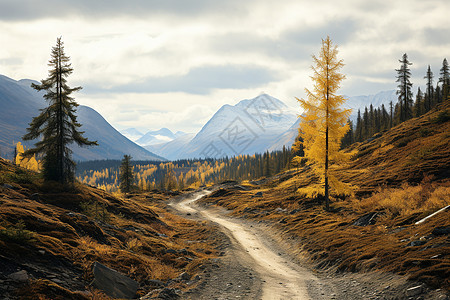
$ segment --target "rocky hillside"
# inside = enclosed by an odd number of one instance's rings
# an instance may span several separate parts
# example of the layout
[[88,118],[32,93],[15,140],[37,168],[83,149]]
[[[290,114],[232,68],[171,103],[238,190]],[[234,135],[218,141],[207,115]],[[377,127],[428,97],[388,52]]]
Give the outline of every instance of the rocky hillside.
[[[181,218],[168,212],[165,201],[169,197],[155,192],[121,198],[108,194],[101,190],[81,185],[75,186],[69,191],[56,184],[43,184],[36,174],[14,166],[0,158],[0,294],[2,299],[109,299],[107,295],[122,298],[132,298],[140,296],[171,295],[196,286],[201,282],[201,276],[197,276],[206,260],[217,255],[216,242],[212,237],[210,227]],[[113,287],[107,284],[112,280],[121,282],[122,288]]]

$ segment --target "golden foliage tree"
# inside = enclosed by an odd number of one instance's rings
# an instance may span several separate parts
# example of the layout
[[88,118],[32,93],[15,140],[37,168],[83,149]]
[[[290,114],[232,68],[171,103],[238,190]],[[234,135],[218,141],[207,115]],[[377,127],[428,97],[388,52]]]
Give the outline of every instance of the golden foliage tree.
[[319,176],[320,180],[318,184],[299,189],[299,192],[311,197],[318,195],[324,195],[325,199],[326,209],[329,210],[329,199],[330,189],[335,194],[349,194],[353,191],[351,186],[338,180],[335,176],[329,166],[343,163],[349,160],[351,154],[345,153],[339,151],[342,138],[350,128],[346,122],[352,110],[340,108],[347,101],[343,96],[335,94],[340,86],[341,81],[345,79],[345,75],[339,72],[344,65],[342,60],[338,60],[337,56],[338,52],[337,46],[333,45],[331,39],[327,36],[326,40],[322,40],[322,46],[318,58],[313,54],[314,66],[312,66],[313,74],[311,77],[314,83],[312,92],[306,88],[307,100],[296,98],[299,102],[304,111],[300,125],[300,131],[303,142],[304,152],[306,157],[314,172]]
[[24,157],[23,154],[25,152],[25,148],[19,141],[16,145],[16,150],[17,154],[15,158],[15,164],[24,168],[37,172],[39,171],[39,163],[36,159],[35,155],[34,155],[30,157]]

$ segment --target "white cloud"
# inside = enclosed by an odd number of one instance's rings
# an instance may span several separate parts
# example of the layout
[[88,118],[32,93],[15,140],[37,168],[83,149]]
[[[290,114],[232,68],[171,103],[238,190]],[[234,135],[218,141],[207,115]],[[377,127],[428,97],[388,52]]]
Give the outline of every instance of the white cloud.
[[311,86],[310,74],[311,56],[320,49],[320,39],[329,34],[340,47],[340,56],[346,64],[342,71],[348,76],[342,87],[342,93],[349,95],[376,93],[381,90],[395,88],[395,69],[402,54],[408,52],[412,65],[414,86],[423,85],[422,78],[429,63],[436,76],[450,44],[448,37],[450,2],[437,0],[429,1],[372,1],[352,0],[344,3],[324,0],[308,1],[210,1],[206,0],[184,1],[127,1],[111,0],[106,7],[98,1],[45,0],[37,4],[31,0],[3,0],[0,4],[0,73],[17,79],[24,78],[41,79],[46,77],[50,50],[58,36],[63,36],[67,54],[71,57],[75,72],[69,79],[69,84],[87,87],[77,97],[78,101],[97,110],[116,127],[135,127],[147,130],[168,127],[172,130],[197,131],[223,103],[234,104],[242,99],[254,97],[263,91],[281,99],[293,107],[297,107],[295,97],[304,97],[304,88]]

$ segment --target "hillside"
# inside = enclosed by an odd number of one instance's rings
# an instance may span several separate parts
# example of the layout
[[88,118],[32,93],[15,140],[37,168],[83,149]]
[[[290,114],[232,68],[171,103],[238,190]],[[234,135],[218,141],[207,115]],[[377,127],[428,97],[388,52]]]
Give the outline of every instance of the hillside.
[[[450,104],[448,102],[420,117],[405,122],[364,142],[353,145],[349,150],[357,150],[352,163],[339,171],[342,178],[358,186],[354,196],[345,199],[333,198],[332,212],[325,212],[319,199],[308,199],[296,193],[298,187],[307,185],[316,180],[308,167],[286,171],[271,178],[225,186],[200,201],[205,205],[223,206],[230,210],[231,215],[267,224],[278,232],[276,239],[300,260],[305,258],[312,262],[318,271],[335,273],[381,271],[401,275],[419,283],[425,283],[429,289],[442,288],[450,291],[450,236],[450,199]],[[414,223],[444,207],[448,208],[419,224]]]
[[[36,81],[26,80],[16,81],[0,74],[0,105],[2,108],[0,111],[0,153],[3,157],[12,158],[14,144],[20,141],[33,117],[39,115],[39,109],[46,107],[46,103],[41,94],[30,87],[31,83]],[[122,159],[124,154],[130,154],[134,159],[149,160],[165,160],[165,159],[152,153],[129,140],[112,127],[100,114],[91,108],[86,106],[80,105],[77,110],[78,121],[82,124],[81,130],[85,131],[85,135],[88,139],[98,141],[99,146],[85,148],[73,147],[74,154],[73,156],[75,160]],[[28,147],[33,146],[33,142],[23,142]]]
[[[216,257],[218,253],[217,247],[218,243],[212,232],[211,226],[184,219],[168,212],[166,202],[168,196],[155,192],[121,198],[108,194],[101,190],[77,184],[72,190],[64,190],[56,184],[43,184],[37,175],[13,166],[0,158],[0,296],[12,299],[92,299],[108,299],[101,290],[102,279],[96,275],[94,266],[100,263],[125,275],[138,283],[137,296],[164,294],[173,296],[175,290],[180,291],[194,288],[201,283],[201,276],[197,276],[208,258]],[[99,284],[90,285],[93,279]]]

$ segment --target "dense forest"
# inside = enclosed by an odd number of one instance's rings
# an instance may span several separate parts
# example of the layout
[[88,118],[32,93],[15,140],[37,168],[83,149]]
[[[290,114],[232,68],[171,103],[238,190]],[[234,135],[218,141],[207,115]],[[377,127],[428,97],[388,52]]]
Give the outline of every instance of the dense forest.
[[[248,180],[265,176],[266,177],[273,175],[290,166],[295,166],[295,161],[292,161],[292,157],[297,154],[284,146],[282,151],[267,152],[263,154],[247,155],[242,155],[230,158],[227,157],[219,159],[202,159],[198,160],[190,159],[180,160],[169,162],[131,161],[134,177],[134,190],[144,190],[142,191],[155,189],[168,190],[180,190],[188,188],[197,188],[203,185],[208,185],[227,180]],[[101,160],[97,161],[81,162],[77,164],[77,177],[79,181],[90,185],[98,187],[110,192],[115,192],[119,190],[120,180],[120,167],[121,161],[117,160]]]

